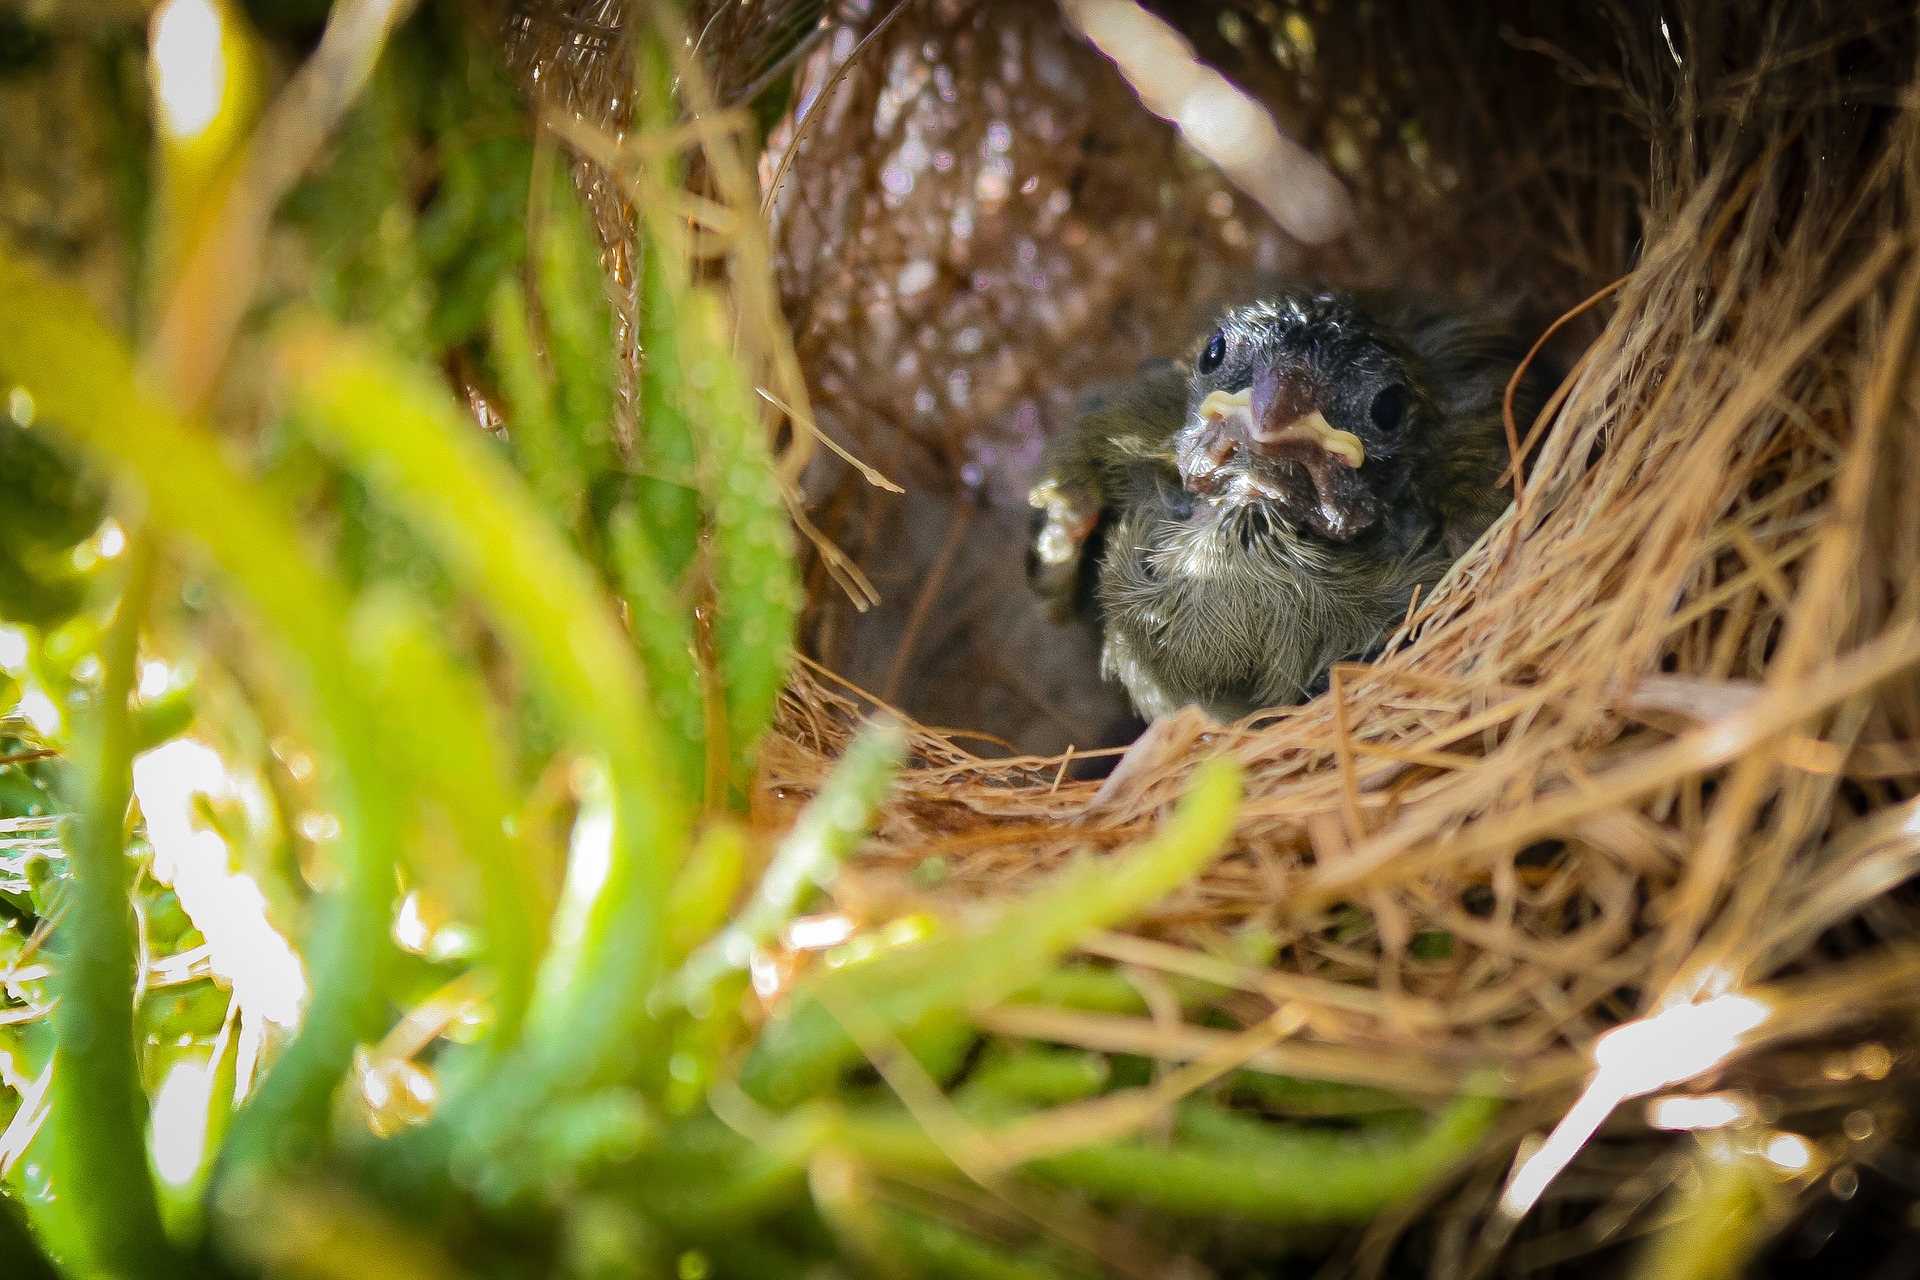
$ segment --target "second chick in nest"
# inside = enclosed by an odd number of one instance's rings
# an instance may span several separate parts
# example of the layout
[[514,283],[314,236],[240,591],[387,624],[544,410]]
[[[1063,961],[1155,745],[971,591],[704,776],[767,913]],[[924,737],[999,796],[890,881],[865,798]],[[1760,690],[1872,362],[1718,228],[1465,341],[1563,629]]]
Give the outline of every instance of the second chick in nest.
[[[1505,508],[1509,496],[1498,480],[1508,458],[1500,405],[1523,350],[1506,332],[1482,319],[1411,300],[1303,288],[1229,312],[1189,362],[1151,366],[1133,383],[1096,400],[1053,444],[1030,500],[1035,509],[1028,573],[1061,617],[1079,613],[1101,628],[1103,673],[1123,683],[1138,713],[1150,719],[1194,703],[1223,720],[1303,700],[1320,686],[1332,662],[1365,656],[1404,615],[1415,588],[1431,586]],[[1550,378],[1530,373],[1515,396],[1516,421],[1531,422],[1551,388]]]

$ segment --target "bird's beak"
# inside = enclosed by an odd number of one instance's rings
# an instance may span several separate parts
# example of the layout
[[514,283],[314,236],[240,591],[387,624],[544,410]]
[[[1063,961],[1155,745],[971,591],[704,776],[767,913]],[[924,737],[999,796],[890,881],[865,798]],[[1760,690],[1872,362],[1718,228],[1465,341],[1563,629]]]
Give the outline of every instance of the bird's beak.
[[1332,427],[1319,409],[1287,417],[1278,423],[1256,416],[1253,407],[1253,388],[1236,392],[1212,391],[1199,405],[1199,416],[1209,421],[1237,419],[1248,441],[1256,451],[1270,454],[1279,452],[1283,445],[1308,442],[1351,468],[1359,468],[1365,460],[1365,448],[1360,438],[1352,433]]
[[[1276,504],[1282,511],[1334,541],[1349,541],[1373,525],[1379,514],[1379,503],[1359,474],[1367,452],[1356,434],[1333,427],[1317,404],[1314,388],[1280,370],[1258,373],[1251,388],[1235,392],[1211,391],[1199,404],[1195,419],[1183,431],[1175,453],[1183,484],[1190,492],[1211,498],[1255,497]],[[1249,465],[1229,471],[1228,460],[1244,449]]]

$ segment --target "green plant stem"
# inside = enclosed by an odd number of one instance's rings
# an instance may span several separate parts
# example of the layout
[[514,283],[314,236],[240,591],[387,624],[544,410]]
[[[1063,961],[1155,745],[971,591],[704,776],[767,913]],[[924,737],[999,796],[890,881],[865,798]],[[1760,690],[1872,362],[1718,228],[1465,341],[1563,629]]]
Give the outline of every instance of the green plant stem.
[[747,836],[742,826],[723,818],[712,821],[704,828],[688,860],[675,881],[668,903],[674,959],[682,960],[721,928],[740,888],[744,876],[747,856]]
[[[693,432],[683,404],[680,331],[680,299],[688,288],[688,254],[684,221],[674,216],[669,194],[680,187],[682,166],[678,156],[666,155],[638,175],[641,185],[638,206],[645,229],[641,266],[641,345],[645,363],[640,389],[640,434],[636,445],[642,477],[637,494],[665,579],[678,583],[695,557],[700,525],[699,497],[694,487],[695,455]],[[639,117],[644,127],[669,128],[680,118],[674,95],[672,59],[660,34],[643,26],[637,39],[635,89]]]
[[1210,864],[1223,850],[1237,817],[1241,788],[1239,768],[1222,756],[1198,767],[1187,794],[1158,833],[1128,853],[1110,860],[1085,860],[1051,878],[1025,900],[1006,907],[992,924],[880,956],[870,962],[827,973],[795,993],[787,1015],[768,1024],[742,1070],[741,1087],[764,1103],[783,1108],[831,1087],[842,1071],[860,1061],[860,1048],[828,1008],[864,1008],[874,1028],[904,1035],[932,1020],[987,1006],[1032,983],[1082,937],[1125,921],[1154,904]]
[[613,513],[608,532],[612,564],[628,609],[631,627],[665,731],[667,753],[678,764],[677,784],[683,793],[717,805],[725,796],[705,796],[706,734],[703,676],[697,654],[691,607],[664,577],[659,556],[634,505],[624,505]]
[[662,998],[681,1003],[696,1003],[723,974],[744,968],[753,949],[769,941],[798,909],[806,894],[829,883],[834,873],[871,830],[874,812],[893,780],[906,742],[899,725],[884,723],[871,726],[857,737],[818,796],[805,807],[772,859],[753,896],[733,922],[693,953],[663,989]]
[[327,798],[341,822],[343,835],[336,845],[343,884],[327,897],[305,952],[313,994],[299,1031],[236,1119],[222,1158],[236,1166],[280,1163],[310,1156],[319,1149],[334,1087],[351,1063],[354,1048],[380,1036],[385,1003],[380,976],[386,954],[394,856],[400,844],[397,809],[378,749],[378,735],[339,651],[348,616],[344,594],[336,579],[315,565],[285,518],[255,485],[239,476],[211,436],[160,408],[139,390],[124,342],[100,323],[80,291],[48,282],[38,271],[0,255],[0,386],[25,386],[46,421],[97,456],[143,501],[153,528],[184,538],[207,554],[270,630],[311,723],[321,757],[338,762],[327,778]]
[[[1026,1167],[1041,1176],[1104,1200],[1188,1216],[1288,1224],[1360,1222],[1417,1192],[1473,1150],[1500,1107],[1496,1099],[1464,1094],[1425,1126],[1390,1121],[1344,1131],[1263,1121],[1220,1110],[1212,1104],[1194,1099],[1180,1105],[1172,1142],[1141,1138],[1096,1144],[1035,1160]],[[834,1137],[877,1165],[924,1173],[952,1171],[947,1153],[910,1117],[891,1109],[882,1114],[849,1114]],[[961,1111],[982,1125],[1010,1114],[997,1107],[985,1112],[962,1097]]]
[[1236,1098],[1251,1101],[1267,1111],[1298,1117],[1314,1116],[1331,1117],[1377,1116],[1406,1111],[1412,1106],[1408,1099],[1383,1089],[1334,1081],[1275,1075],[1260,1071],[1240,1071],[1228,1077],[1228,1087]]
[[137,670],[138,640],[153,577],[153,549],[145,536],[134,537],[118,610],[100,655],[104,666],[82,754],[80,824],[69,845],[71,880],[58,930],[57,999],[51,1014],[57,1043],[52,1089],[53,1175],[76,1252],[91,1272],[118,1277],[163,1276],[180,1272],[164,1232],[145,1155],[146,1098],[141,1086],[134,1022],[137,951],[136,925],[131,906],[124,824],[131,796],[132,722],[128,703]]
[[46,1258],[28,1228],[18,1202],[9,1196],[0,1193],[0,1258],[6,1259],[8,1280],[59,1280],[58,1273]]
[[711,536],[715,647],[726,700],[728,747],[736,786],[744,786],[751,773],[754,749],[770,724],[787,677],[801,594],[794,568],[793,537],[762,420],[746,373],[732,353],[733,327],[721,298],[710,290],[694,289],[682,298],[682,364],[688,393],[705,407],[699,475]]
[[1782,1193],[1780,1175],[1757,1153],[1743,1150],[1724,1132],[1709,1131],[1699,1135],[1689,1175],[1677,1178],[1664,1206],[1664,1225],[1643,1246],[1632,1274],[1645,1280],[1728,1280],[1741,1275],[1770,1232],[1777,1228],[1788,1201]]
[[534,887],[540,881],[523,838],[509,833],[514,789],[487,691],[475,673],[458,665],[439,640],[432,616],[392,585],[372,590],[354,611],[354,648],[381,710],[388,749],[456,833],[468,866],[452,868],[454,883],[440,885],[467,916],[484,924],[488,965],[495,977],[496,1031],[489,1044],[497,1052],[515,1042],[531,993],[531,985],[545,941],[545,926],[552,905]]
[[1068,1280],[1085,1272],[1065,1271],[1037,1256],[996,1247],[968,1230],[920,1213],[888,1205],[878,1205],[876,1211],[886,1242],[911,1262],[909,1274],[945,1280]]
[[510,416],[512,445],[531,484],[562,529],[576,529],[585,482],[562,440],[552,404],[548,381],[542,374],[535,354],[525,293],[517,282],[507,278],[496,287],[490,306],[491,361]]
[[617,350],[611,314],[606,295],[607,279],[601,266],[588,213],[569,175],[557,172],[539,239],[530,246],[554,374],[554,405],[577,463],[586,475],[602,474],[618,464],[610,449],[610,423],[615,393],[614,354]]
[[310,325],[288,333],[279,346],[280,360],[305,424],[429,543],[457,582],[474,595],[575,743],[605,765],[615,826],[606,859],[575,860],[530,1015],[529,1040],[552,1076],[578,1083],[630,1078],[651,1056],[646,997],[660,977],[665,955],[664,907],[672,877],[689,840],[691,798],[677,793],[635,654],[592,576],[537,507],[517,473],[479,436],[439,382],[338,332]]
[[1049,1005],[1090,1012],[1132,1015],[1142,1015],[1149,1011],[1137,987],[1121,972],[1113,968],[1083,963],[1062,964],[1050,970],[1028,986],[1008,996],[1008,1003]]
[[1183,1215],[1271,1222],[1359,1222],[1408,1197],[1453,1165],[1476,1145],[1500,1105],[1493,1099],[1469,1095],[1461,1097],[1424,1129],[1384,1123],[1344,1132],[1262,1122],[1195,1101],[1180,1108],[1175,1142],[1170,1146],[1142,1138],[1092,1146],[1034,1162],[1035,1171],[1097,1196]]
[[1109,1061],[1097,1053],[1028,1047],[989,1056],[970,1074],[964,1088],[967,1093],[981,1095],[1015,1105],[1059,1105],[1096,1096],[1109,1085],[1112,1073]]

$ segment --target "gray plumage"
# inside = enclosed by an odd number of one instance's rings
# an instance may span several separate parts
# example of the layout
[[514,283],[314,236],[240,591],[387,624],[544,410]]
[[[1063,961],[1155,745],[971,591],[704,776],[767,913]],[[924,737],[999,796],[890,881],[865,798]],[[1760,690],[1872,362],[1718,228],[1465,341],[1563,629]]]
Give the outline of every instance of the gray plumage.
[[[1304,700],[1336,660],[1366,655],[1404,615],[1414,588],[1431,586],[1507,505],[1498,479],[1507,459],[1500,400],[1522,352],[1502,330],[1469,316],[1413,301],[1302,289],[1228,313],[1191,362],[1150,367],[1133,384],[1095,400],[1052,446],[1035,493],[1035,540],[1028,563],[1035,586],[1055,602],[1057,616],[1080,613],[1102,628],[1104,674],[1123,683],[1140,715],[1151,718],[1193,703],[1224,719]],[[1529,423],[1548,391],[1545,378],[1528,377],[1515,400],[1516,421]]]

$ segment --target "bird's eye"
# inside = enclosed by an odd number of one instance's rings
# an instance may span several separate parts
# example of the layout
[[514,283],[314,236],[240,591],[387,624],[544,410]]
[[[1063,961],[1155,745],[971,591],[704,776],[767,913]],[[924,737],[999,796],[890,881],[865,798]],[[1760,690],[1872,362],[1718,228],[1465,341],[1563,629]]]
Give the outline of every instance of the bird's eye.
[[1372,401],[1369,412],[1372,423],[1380,431],[1389,433],[1397,431],[1403,424],[1407,407],[1407,393],[1403,387],[1394,385],[1381,390]]
[[1196,362],[1197,371],[1203,375],[1214,373],[1224,362],[1227,350],[1227,338],[1223,331],[1217,330],[1211,336],[1205,348]]

